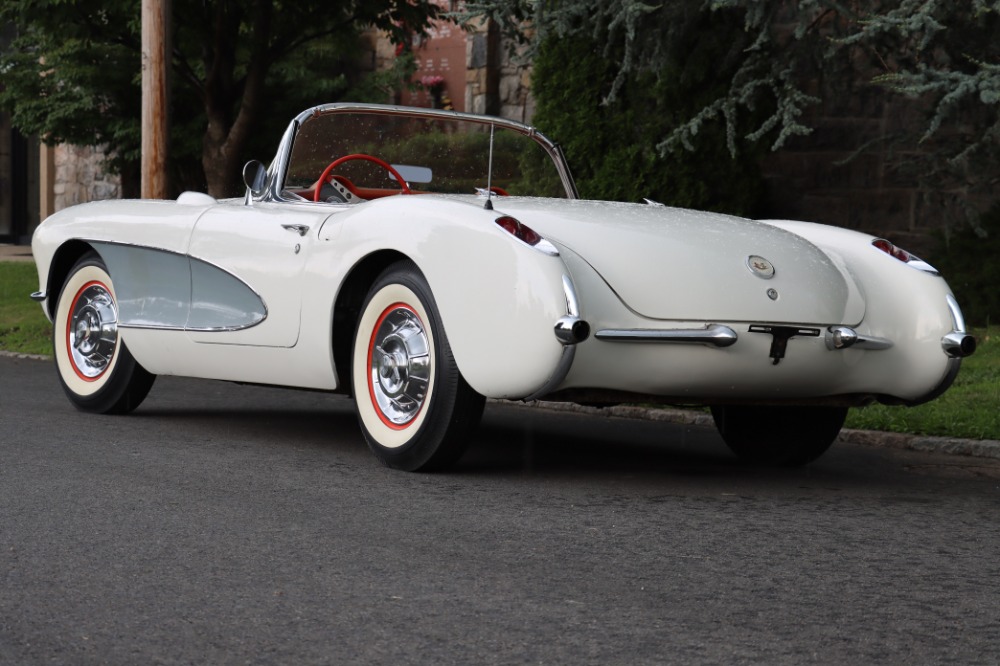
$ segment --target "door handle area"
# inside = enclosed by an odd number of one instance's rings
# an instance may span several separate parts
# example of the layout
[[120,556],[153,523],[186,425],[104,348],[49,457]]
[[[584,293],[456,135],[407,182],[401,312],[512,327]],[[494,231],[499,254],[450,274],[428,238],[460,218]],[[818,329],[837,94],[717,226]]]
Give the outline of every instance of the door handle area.
[[281,226],[285,229],[297,233],[301,236],[305,236],[305,235],[309,230],[309,226],[305,225],[297,224],[282,224]]

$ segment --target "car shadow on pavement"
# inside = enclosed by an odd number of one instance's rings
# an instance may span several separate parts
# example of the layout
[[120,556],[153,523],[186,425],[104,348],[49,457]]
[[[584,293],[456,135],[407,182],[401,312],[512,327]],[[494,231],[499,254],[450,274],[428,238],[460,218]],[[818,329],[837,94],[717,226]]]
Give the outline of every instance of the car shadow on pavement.
[[[605,478],[629,476],[682,479],[737,478],[798,480],[807,477],[830,477],[830,483],[852,470],[843,464],[829,465],[827,456],[803,469],[750,468],[734,458],[714,428],[550,410],[511,403],[488,403],[480,426],[472,435],[467,452],[447,474],[494,476],[524,475],[567,476],[585,474]],[[358,424],[353,401],[345,396],[253,386],[238,386],[224,382],[167,379],[158,383],[147,401],[128,418],[158,421],[176,436],[221,444],[253,441],[267,447],[303,448],[343,457],[353,463],[379,465],[367,450]],[[197,385],[196,397],[188,391]]]

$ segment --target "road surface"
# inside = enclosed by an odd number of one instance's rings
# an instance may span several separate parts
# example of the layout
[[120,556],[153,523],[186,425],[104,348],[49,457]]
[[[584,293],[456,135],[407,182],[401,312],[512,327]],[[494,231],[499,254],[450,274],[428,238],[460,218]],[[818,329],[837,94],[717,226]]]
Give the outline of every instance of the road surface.
[[999,663],[1000,648],[1000,462],[839,445],[807,469],[774,471],[740,467],[712,429],[551,412],[510,405],[490,405],[468,455],[451,473],[422,476],[380,468],[364,447],[349,400],[328,395],[161,377],[138,412],[122,418],[77,413],[63,395],[50,362],[0,358],[0,664],[610,664]]

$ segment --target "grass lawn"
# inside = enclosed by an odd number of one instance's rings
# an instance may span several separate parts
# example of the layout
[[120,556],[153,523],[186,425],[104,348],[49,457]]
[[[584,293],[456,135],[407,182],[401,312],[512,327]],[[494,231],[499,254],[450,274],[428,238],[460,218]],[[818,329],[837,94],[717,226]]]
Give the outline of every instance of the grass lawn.
[[973,329],[979,344],[977,352],[963,361],[962,368],[954,384],[943,396],[929,403],[912,408],[877,405],[851,410],[845,427],[963,438],[1000,440],[1000,328]]
[[51,354],[51,325],[44,315],[40,306],[29,298],[30,294],[38,290],[38,280],[34,263],[26,262],[0,262],[0,350],[34,354]]
[[[955,384],[940,398],[927,404],[912,408],[876,405],[851,411],[845,427],[964,438],[1000,440],[1000,329],[987,328],[973,331],[980,343],[977,352],[965,361]],[[51,354],[51,326],[38,305],[27,296],[38,289],[34,263],[0,262],[0,350],[37,354]]]

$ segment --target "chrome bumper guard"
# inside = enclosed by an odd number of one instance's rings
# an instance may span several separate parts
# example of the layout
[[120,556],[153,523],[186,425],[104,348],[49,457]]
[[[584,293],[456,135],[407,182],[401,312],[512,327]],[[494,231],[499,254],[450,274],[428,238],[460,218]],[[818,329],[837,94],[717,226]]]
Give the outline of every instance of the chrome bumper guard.
[[613,342],[655,342],[679,344],[697,344],[720,348],[728,347],[736,343],[738,335],[732,328],[717,324],[713,324],[701,329],[601,329],[595,335],[596,339]]
[[885,338],[862,335],[850,327],[844,326],[833,326],[828,328],[825,338],[827,349],[836,350],[850,348],[855,348],[873,350],[884,350],[893,347],[893,342]]

